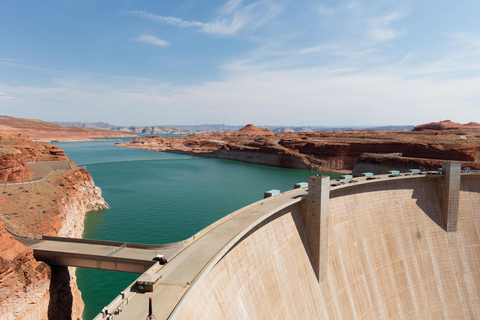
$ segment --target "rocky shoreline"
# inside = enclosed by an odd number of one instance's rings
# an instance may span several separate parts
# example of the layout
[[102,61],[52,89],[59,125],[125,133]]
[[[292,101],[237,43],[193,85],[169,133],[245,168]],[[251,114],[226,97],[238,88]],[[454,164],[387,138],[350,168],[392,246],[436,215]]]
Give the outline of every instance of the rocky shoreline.
[[357,173],[367,168],[376,173],[386,173],[377,171],[385,168],[392,169],[417,168],[427,170],[436,169],[442,160],[462,161],[466,167],[480,168],[478,161],[480,154],[480,127],[469,124],[464,127],[447,122],[448,130],[443,129],[446,125],[442,123],[436,127],[430,123],[426,130],[421,126],[415,131],[377,131],[373,130],[349,131],[282,133],[274,133],[269,130],[258,128],[250,124],[237,131],[208,133],[178,137],[167,138],[156,136],[137,138],[125,143],[117,143],[116,146],[194,155],[234,160],[280,167],[317,170],[345,173]]
[[[76,281],[75,268],[69,267],[52,267],[34,259],[32,250],[15,239],[7,230],[4,224],[17,233],[30,236],[47,235],[55,235],[67,237],[81,237],[84,229],[85,213],[92,210],[100,210],[109,207],[101,195],[101,191],[94,183],[90,174],[85,169],[77,167],[72,161],[71,170],[54,172],[41,182],[28,184],[0,185],[0,201],[3,210],[0,214],[0,320],[81,319],[84,306]],[[18,140],[2,135],[0,149],[18,150],[1,159],[5,161],[16,155],[13,159],[23,164],[32,154],[48,156],[52,160],[66,159],[64,153],[56,147],[50,149],[48,144],[30,141],[25,138]],[[1,182],[17,182],[29,177],[27,175],[9,173]],[[16,173],[28,172],[28,166],[19,166]]]

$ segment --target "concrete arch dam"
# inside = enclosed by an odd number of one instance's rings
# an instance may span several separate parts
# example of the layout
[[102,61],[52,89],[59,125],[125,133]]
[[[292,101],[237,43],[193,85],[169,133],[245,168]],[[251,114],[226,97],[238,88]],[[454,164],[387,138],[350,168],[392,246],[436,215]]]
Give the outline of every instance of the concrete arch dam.
[[[328,234],[325,257],[320,253],[320,266],[326,268],[317,273],[312,263],[315,259],[309,240],[305,203],[300,202],[283,209],[257,226],[237,243],[219,260],[179,307],[173,319],[191,320],[202,319],[480,319],[480,176],[463,176],[460,184],[458,226],[457,232],[446,232],[439,190],[440,178],[405,178],[363,184],[330,191]],[[324,276],[319,283],[317,276],[323,272]]]
[[153,313],[157,319],[400,319],[480,319],[480,174],[461,174],[459,170],[446,174],[435,176],[415,176],[386,178],[331,187],[327,177],[310,177],[308,189],[295,189],[272,198],[260,201],[233,213],[203,230],[187,241],[175,245],[167,255],[169,263],[164,266],[155,265],[146,272],[157,276],[158,285],[153,292],[138,293],[134,284],[125,290],[126,295],[115,299],[108,308],[112,310],[120,306],[122,310],[114,319],[145,319],[148,314],[148,297],[154,298]]

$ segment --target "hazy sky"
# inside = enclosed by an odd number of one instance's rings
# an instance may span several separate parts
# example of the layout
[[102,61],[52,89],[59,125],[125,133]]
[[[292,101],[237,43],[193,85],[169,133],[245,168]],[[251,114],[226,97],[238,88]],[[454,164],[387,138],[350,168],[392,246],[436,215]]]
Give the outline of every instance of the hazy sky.
[[459,122],[480,121],[480,0],[360,0],[344,1],[294,0],[228,1],[206,0],[156,0],[152,1],[90,0],[28,1],[0,1],[0,114],[54,121],[103,121],[120,125],[187,124],[209,123],[275,125],[358,125],[417,124],[448,119]]

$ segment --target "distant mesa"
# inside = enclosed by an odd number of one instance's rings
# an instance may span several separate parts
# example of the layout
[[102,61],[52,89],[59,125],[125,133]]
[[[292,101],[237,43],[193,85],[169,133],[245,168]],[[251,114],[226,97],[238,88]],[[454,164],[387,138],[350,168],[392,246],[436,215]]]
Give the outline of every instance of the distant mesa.
[[51,122],[56,124],[76,127],[87,128],[103,129],[107,130],[116,131],[127,132],[137,134],[190,134],[195,131],[178,129],[174,127],[168,126],[160,126],[156,125],[152,126],[122,126],[112,125],[108,123],[104,122]]
[[246,126],[237,131],[237,133],[243,134],[246,135],[258,135],[271,136],[275,135],[272,131],[268,129],[264,129],[257,127],[252,124],[247,124]]
[[60,125],[40,120],[18,118],[7,116],[0,116],[0,127],[2,132],[8,134],[23,134],[34,140],[49,141],[71,141],[88,140],[102,138],[111,138],[128,137],[137,136],[135,134],[124,132],[113,132],[109,130],[105,130],[89,128],[84,128]]
[[448,130],[469,129],[480,129],[480,124],[476,122],[470,122],[466,124],[457,123],[450,120],[443,120],[445,121],[435,122],[420,125],[415,127],[412,131],[436,130]]
[[[51,122],[60,125],[66,125],[75,127],[92,128],[129,132],[140,134],[188,134],[197,133],[220,132],[230,131],[235,132],[243,128],[237,125],[213,124],[191,125],[164,125],[142,126],[122,126],[114,125],[104,122]],[[361,130],[379,130],[410,131],[415,127],[412,125],[405,125],[401,126],[372,126],[364,127],[354,126],[338,127],[316,126],[262,126],[262,128],[268,129],[275,133],[290,132],[305,132],[326,131]]]

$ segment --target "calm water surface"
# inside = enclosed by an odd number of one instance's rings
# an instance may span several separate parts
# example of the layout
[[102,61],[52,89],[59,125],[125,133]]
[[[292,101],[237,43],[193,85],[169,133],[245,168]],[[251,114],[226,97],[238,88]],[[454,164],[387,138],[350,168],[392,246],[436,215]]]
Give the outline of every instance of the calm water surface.
[[[319,173],[315,171],[279,168],[220,159],[214,159],[160,152],[114,147],[112,141],[97,141],[93,142],[80,142],[54,143],[63,149],[72,161],[87,168],[96,183],[102,190],[102,195],[111,207],[107,210],[89,212],[86,216],[83,238],[155,244],[180,241],[188,237],[222,217],[244,206],[261,199],[264,191],[272,189],[290,190],[296,182],[307,181],[309,175]],[[78,283],[85,304],[84,319],[90,320],[121,291],[137,278],[137,274],[131,274],[79,268],[77,271]]]

